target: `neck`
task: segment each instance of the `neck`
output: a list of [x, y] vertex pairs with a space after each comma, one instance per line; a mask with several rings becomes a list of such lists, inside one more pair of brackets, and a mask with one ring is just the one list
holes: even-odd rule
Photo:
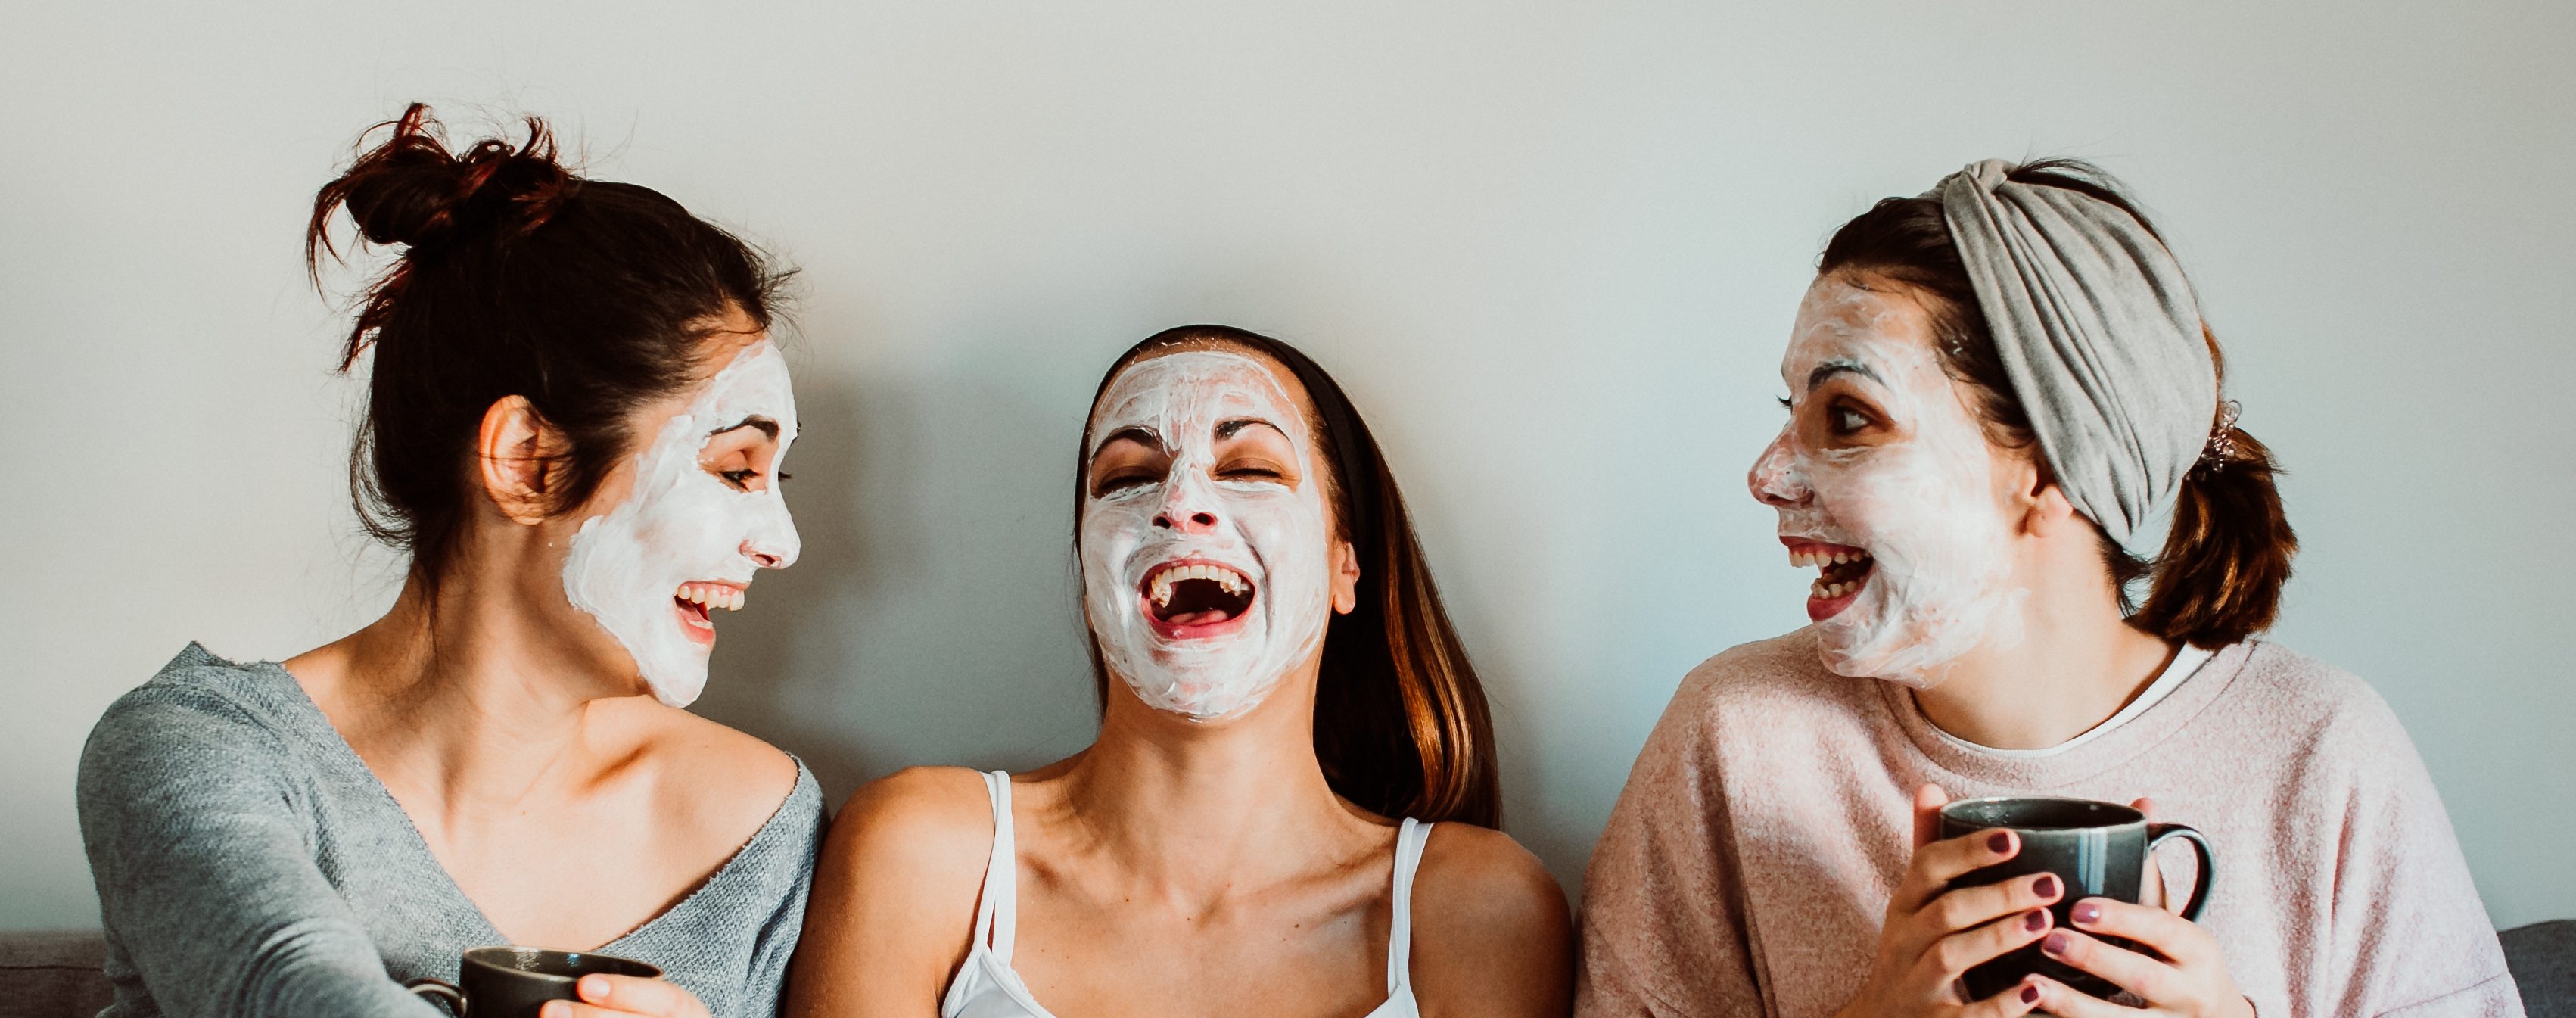
[[387, 616], [341, 641], [285, 663], [348, 742], [387, 785], [431, 808], [462, 815], [486, 806], [516, 804], [582, 776], [583, 762], [592, 759], [604, 709], [631, 703], [640, 689], [623, 658], [606, 663], [583, 641], [562, 639], [561, 617], [570, 607], [532, 605], [530, 596], [561, 598], [560, 589], [506, 575], [496, 579], [461, 571], [441, 581], [434, 601], [418, 581], [409, 583]]
[[1314, 668], [1281, 682], [1266, 701], [1240, 717], [1202, 723], [1144, 706], [1114, 677], [1098, 741], [1073, 762], [1066, 776], [1067, 799], [1077, 826], [1106, 854], [1147, 882], [1161, 885], [1179, 898], [1210, 900], [1309, 872], [1319, 851], [1329, 852], [1336, 836], [1371, 826], [1330, 789], [1315, 753], [1313, 738]]
[[[1944, 731], [1978, 745], [2002, 749], [2038, 749], [2059, 745], [2106, 721], [2150, 685], [2173, 656], [2176, 647], [2126, 624], [2111, 589], [2102, 584], [2098, 590], [2055, 592], [2037, 589], [2019, 605], [2019, 640], [1990, 640], [1957, 659], [1939, 684], [1912, 694], [1925, 716]], [[2013, 632], [2009, 620], [1996, 631]]]

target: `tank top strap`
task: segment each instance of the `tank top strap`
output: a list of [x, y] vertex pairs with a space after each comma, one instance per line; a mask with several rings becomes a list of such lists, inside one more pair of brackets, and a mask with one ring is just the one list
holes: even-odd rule
[[1435, 825], [1407, 817], [1400, 826], [1394, 864], [1387, 969], [1388, 993], [1394, 996], [1409, 983], [1412, 884], [1431, 830]]
[[976, 944], [986, 946], [1001, 964], [1008, 966], [1011, 960], [1016, 922], [1016, 856], [1011, 804], [1010, 779], [1006, 771], [996, 770], [980, 775], [986, 783], [995, 818], [994, 838], [978, 906], [974, 934]]

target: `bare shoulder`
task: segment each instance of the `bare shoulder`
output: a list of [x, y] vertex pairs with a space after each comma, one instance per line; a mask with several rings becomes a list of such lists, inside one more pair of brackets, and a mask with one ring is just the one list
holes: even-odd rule
[[1427, 1014], [1562, 1015], [1571, 1004], [1573, 939], [1568, 903], [1560, 886], [1538, 859], [1505, 833], [1464, 823], [1440, 823], [1433, 828], [1413, 883], [1411, 952], [1414, 989]]
[[862, 786], [851, 795], [836, 818], [826, 851], [827, 865], [848, 853], [863, 853], [885, 861], [906, 861], [981, 875], [995, 829], [991, 800], [982, 774], [966, 768], [921, 766], [905, 769]]
[[737, 846], [759, 831], [796, 791], [799, 775], [798, 763], [784, 751], [756, 737], [685, 711], [647, 703], [626, 706], [639, 712], [636, 727], [649, 734], [638, 743], [636, 756], [654, 760], [652, 770], [668, 809], [692, 830], [718, 832]]
[[802, 937], [793, 962], [785, 1013], [791, 1016], [918, 1014], [935, 1010], [948, 979], [970, 951], [975, 911], [996, 828], [989, 796], [978, 772], [957, 767], [914, 767], [858, 788], [834, 819], [817, 868]]

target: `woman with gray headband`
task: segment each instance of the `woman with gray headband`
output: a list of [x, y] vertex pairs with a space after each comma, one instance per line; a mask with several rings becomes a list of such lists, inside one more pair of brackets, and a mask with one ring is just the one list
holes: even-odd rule
[[[1782, 367], [1789, 421], [1752, 468], [1752, 495], [1776, 509], [1790, 563], [1820, 567], [1805, 607], [1814, 625], [1717, 655], [1690, 674], [1646, 746], [1593, 857], [1585, 894], [1581, 1015], [2187, 1015], [2220, 1016], [2520, 1015], [2517, 995], [2438, 798], [2408, 738], [2381, 699], [2353, 675], [2252, 636], [2273, 621], [2294, 548], [2265, 447], [2236, 426], [2237, 407], [2223, 399], [2219, 355], [2180, 267], [2148, 222], [2099, 172], [2081, 164], [1986, 161], [1949, 176], [1926, 196], [1886, 199], [1836, 232], [1800, 308]], [[1939, 811], [1953, 798], [2046, 795], [2121, 803], [2203, 832], [2222, 863], [2214, 880], [2167, 852], [2146, 870], [2144, 904], [2084, 895], [2046, 871], [1985, 884], [1978, 874], [2048, 840], [1997, 829], [1944, 838]], [[2165, 887], [2203, 907], [2195, 923], [2160, 905]], [[1962, 976], [2009, 953], [2001, 983]]]

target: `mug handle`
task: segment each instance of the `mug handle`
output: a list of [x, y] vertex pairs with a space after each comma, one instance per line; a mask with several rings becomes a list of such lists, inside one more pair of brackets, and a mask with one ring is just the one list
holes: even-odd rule
[[2198, 921], [2206, 905], [2216, 878], [2214, 850], [2204, 835], [2187, 824], [2149, 824], [2148, 856], [2151, 867], [2156, 849], [2169, 838], [2180, 837], [2192, 842], [2197, 862], [2197, 877], [2191, 897], [2179, 915], [2187, 921]]
[[421, 978], [404, 982], [403, 987], [418, 996], [442, 998], [447, 1001], [450, 1011], [462, 1018], [469, 1014], [466, 998], [461, 989], [454, 984], [432, 978]]

